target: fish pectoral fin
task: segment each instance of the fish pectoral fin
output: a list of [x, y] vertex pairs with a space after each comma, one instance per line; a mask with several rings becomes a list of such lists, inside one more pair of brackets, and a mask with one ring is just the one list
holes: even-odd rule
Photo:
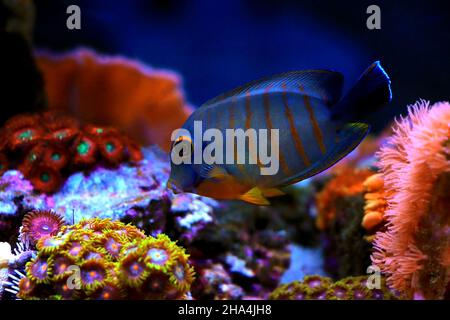
[[229, 178], [230, 176], [226, 171], [225, 169], [216, 166], [209, 172], [208, 177], [209, 178], [223, 180]]
[[285, 195], [285, 191], [284, 193], [282, 190], [275, 188], [269, 188], [265, 189], [262, 189], [262, 194], [266, 197], [273, 197]]
[[254, 187], [248, 191], [244, 194], [240, 196], [240, 199], [249, 203], [257, 205], [270, 205], [270, 203], [264, 196], [262, 192], [258, 187]]

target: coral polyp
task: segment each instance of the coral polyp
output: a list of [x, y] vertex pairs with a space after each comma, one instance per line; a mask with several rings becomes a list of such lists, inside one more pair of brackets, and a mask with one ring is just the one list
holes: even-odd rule
[[98, 165], [114, 167], [123, 162], [135, 162], [143, 159], [139, 148], [131, 139], [117, 130], [105, 127], [96, 127], [89, 125], [82, 125], [73, 118], [50, 112], [20, 115], [9, 119], [1, 130], [0, 135], [4, 141], [0, 149], [0, 172], [6, 169], [19, 169], [31, 182], [37, 191], [45, 193], [52, 193], [58, 190], [67, 177], [76, 170], [89, 170]]
[[26, 214], [23, 219], [22, 224], [22, 235], [29, 241], [34, 244], [42, 238], [49, 236], [54, 236], [60, 231], [61, 227], [65, 224], [63, 218], [51, 211], [36, 210], [38, 211], [32, 211]]
[[[22, 299], [42, 298], [47, 299], [180, 299], [185, 298], [194, 280], [194, 272], [188, 261], [188, 256], [182, 248], [178, 246], [166, 236], [161, 234], [156, 237], [146, 237], [144, 233], [135, 227], [116, 221], [95, 218], [82, 221], [78, 224], [62, 227], [61, 231], [55, 236], [42, 238], [37, 245], [37, 256], [28, 263], [26, 269], [26, 278], [21, 280], [23, 289], [19, 290], [18, 297]], [[67, 286], [70, 279], [80, 286]], [[157, 260], [148, 259], [148, 251], [151, 257], [166, 257]]]

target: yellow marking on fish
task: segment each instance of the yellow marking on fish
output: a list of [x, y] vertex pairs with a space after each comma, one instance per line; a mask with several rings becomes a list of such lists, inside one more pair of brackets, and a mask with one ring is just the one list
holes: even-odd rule
[[295, 146], [298, 153], [301, 157], [303, 161], [306, 166], [310, 166], [311, 163], [306, 153], [301, 140], [295, 124], [292, 112], [288, 104], [286, 92], [286, 86], [284, 83], [282, 86], [283, 90], [282, 95], [283, 101], [285, 108], [285, 113], [288, 119], [291, 133], [292, 138], [293, 136]]
[[317, 141], [320, 149], [323, 155], [326, 153], [326, 148], [323, 140], [323, 136], [320, 128], [314, 114], [309, 98], [310, 97], [305, 94], [303, 94], [304, 90], [303, 86], [299, 86], [300, 91], [303, 95], [304, 103], [306, 107], [309, 114], [310, 120], [313, 126], [313, 131]]
[[[270, 114], [270, 104], [269, 97], [268, 92], [269, 94], [270, 87], [267, 87], [264, 92], [263, 97], [263, 102], [264, 106], [265, 116], [267, 127], [269, 131], [274, 128], [273, 127], [273, 126]], [[281, 166], [282, 169], [285, 175], [289, 176], [290, 174], [290, 170], [282, 152], [281, 148], [280, 147], [279, 154], [279, 159]]]

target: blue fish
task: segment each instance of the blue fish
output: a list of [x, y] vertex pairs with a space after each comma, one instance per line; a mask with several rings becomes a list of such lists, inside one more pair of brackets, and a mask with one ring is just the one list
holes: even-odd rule
[[[315, 175], [330, 167], [352, 151], [366, 136], [370, 127], [366, 120], [368, 115], [391, 101], [390, 79], [378, 61], [368, 67], [350, 91], [342, 99], [343, 75], [337, 72], [326, 70], [309, 70], [288, 72], [254, 81], [208, 101], [195, 111], [183, 125], [184, 133], [177, 136], [172, 146], [171, 174], [167, 185], [175, 192], [191, 192], [218, 199], [239, 199], [258, 205], [269, 205], [268, 197], [283, 195], [282, 188]], [[218, 161], [214, 163], [198, 163], [194, 161], [196, 150], [201, 154], [208, 148], [208, 142], [192, 138], [195, 134], [195, 123], [201, 121], [203, 131], [212, 128], [226, 136], [228, 129], [256, 130], [265, 129], [271, 132], [278, 128], [278, 141], [267, 139], [267, 150], [278, 148], [277, 162], [279, 170], [274, 174], [262, 174], [262, 169], [266, 164], [261, 163], [260, 154], [248, 143], [245, 149], [234, 150], [234, 158], [242, 154], [246, 160], [253, 157], [256, 161], [246, 163]], [[179, 156], [189, 160], [182, 163], [173, 161], [174, 150], [181, 150]], [[226, 153], [231, 151], [224, 146], [220, 150]]]

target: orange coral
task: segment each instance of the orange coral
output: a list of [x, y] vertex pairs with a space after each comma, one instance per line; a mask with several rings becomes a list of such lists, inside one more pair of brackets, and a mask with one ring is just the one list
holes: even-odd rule
[[349, 167], [341, 168], [339, 173], [332, 180], [328, 182], [324, 189], [316, 195], [316, 201], [318, 212], [318, 216], [316, 222], [317, 227], [322, 230], [324, 230], [330, 221], [333, 220], [336, 214], [336, 200], [343, 197], [352, 196], [359, 194], [363, 192], [363, 181], [374, 172], [368, 169], [356, 169]]
[[379, 266], [386, 276], [389, 285], [411, 297], [417, 297], [433, 299], [443, 298], [446, 292], [450, 276], [450, 238], [449, 234], [450, 226], [450, 107], [450, 103], [438, 103], [430, 107], [426, 101], [420, 101], [409, 108], [409, 117], [397, 122], [393, 135], [379, 153], [381, 171], [385, 188], [392, 194], [387, 197], [388, 206], [385, 215], [387, 222], [387, 230], [376, 234], [374, 252], [372, 256], [373, 263]]
[[[382, 227], [385, 220], [384, 213], [387, 208], [387, 201], [388, 193], [384, 187], [384, 182], [381, 174], [377, 173], [370, 176], [365, 180], [363, 185], [366, 192], [364, 196], [366, 203], [364, 209], [364, 216], [362, 221], [362, 225], [367, 231], [371, 231], [378, 230]], [[373, 240], [373, 236], [369, 236], [367, 240]]]
[[170, 135], [174, 129], [181, 127], [191, 112], [191, 108], [186, 105], [181, 89], [179, 77], [172, 73], [151, 69], [137, 62], [128, 60], [118, 57], [107, 57], [98, 55], [92, 51], [85, 49], [79, 49], [73, 52], [58, 56], [41, 53], [37, 53], [37, 64], [43, 73], [49, 108], [53, 110], [67, 111], [82, 121], [102, 125], [114, 126], [123, 129], [142, 144], [156, 144], [168, 151], [170, 147]]

